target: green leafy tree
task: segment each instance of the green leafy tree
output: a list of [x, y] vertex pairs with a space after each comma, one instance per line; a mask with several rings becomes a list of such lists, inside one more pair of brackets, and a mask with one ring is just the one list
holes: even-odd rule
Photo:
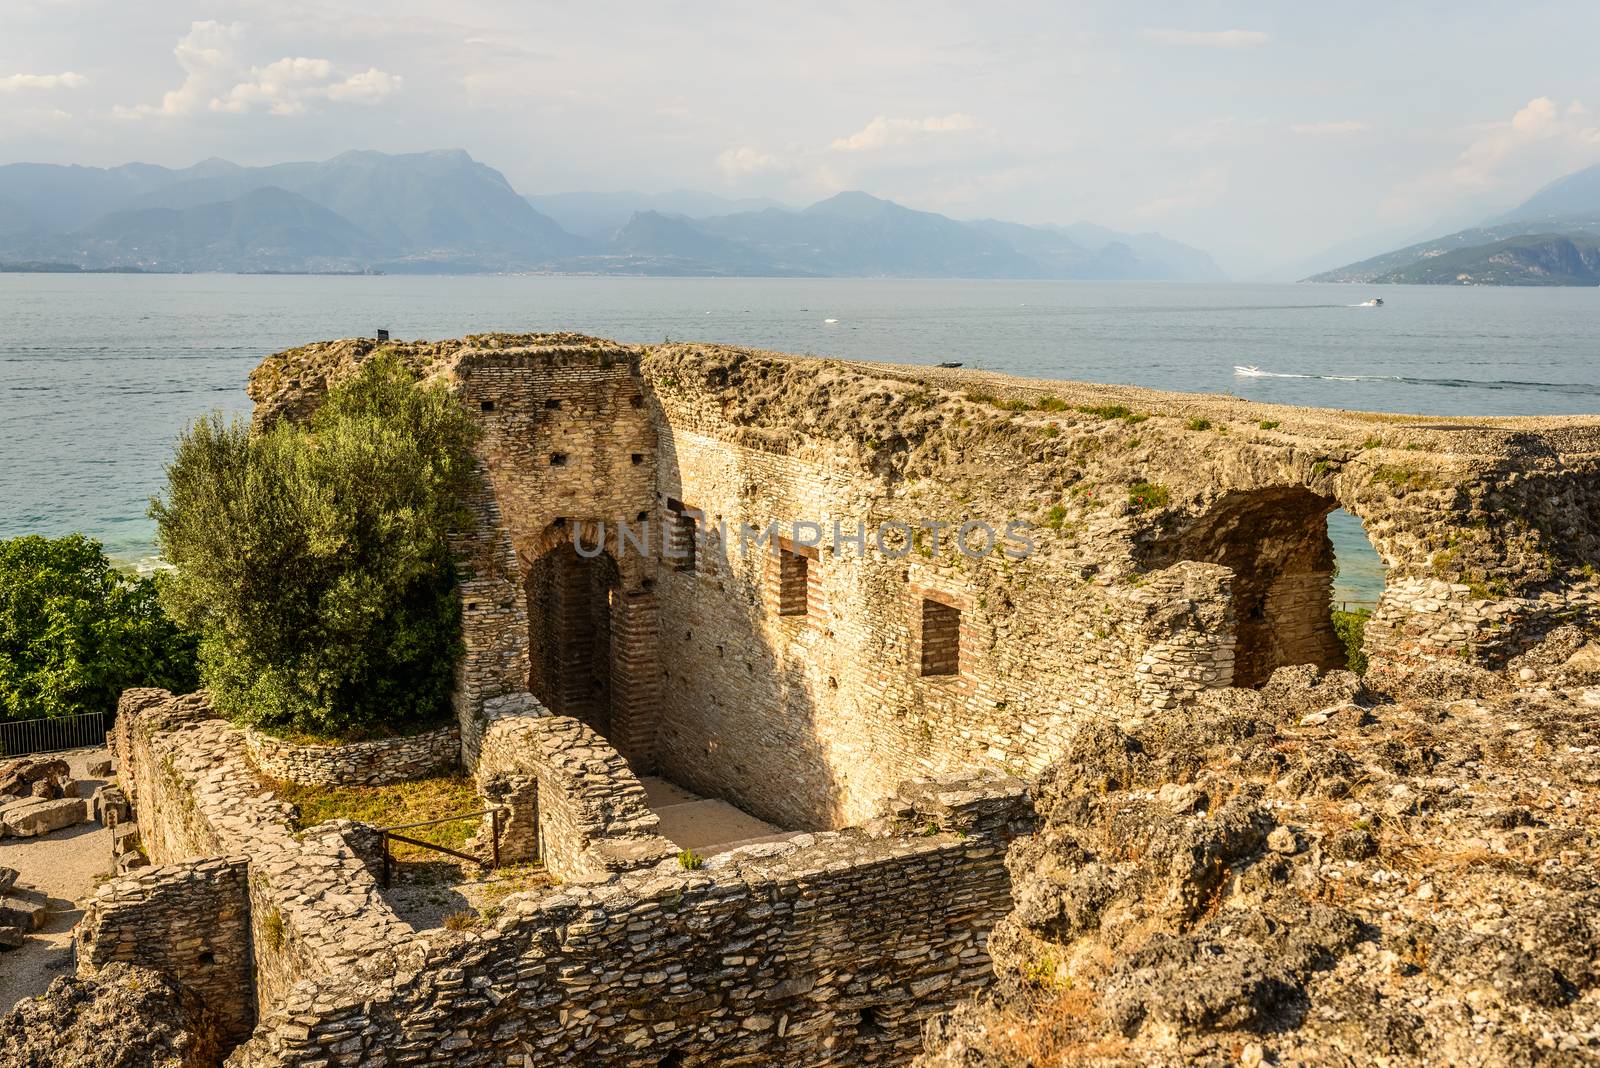
[[122, 689], [146, 684], [187, 691], [195, 684], [195, 642], [179, 632], [158, 604], [156, 583], [149, 579], [125, 576], [112, 568], [99, 543], [78, 533], [58, 540], [29, 535], [0, 542], [0, 719], [31, 719], [113, 710]]
[[471, 521], [465, 502], [473, 484], [475, 423], [444, 385], [421, 386], [396, 358], [379, 354], [330, 394], [305, 428], [282, 421], [262, 434], [217, 415], [201, 420], [181, 435], [165, 495], [151, 502], [163, 554], [176, 570], [161, 592], [169, 614], [200, 635], [200, 672], [220, 712], [267, 729], [346, 739], [402, 732], [439, 720], [446, 712], [461, 639], [449, 535]]

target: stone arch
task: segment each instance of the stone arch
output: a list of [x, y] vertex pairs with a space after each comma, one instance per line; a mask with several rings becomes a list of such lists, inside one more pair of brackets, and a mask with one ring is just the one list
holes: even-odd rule
[[643, 560], [623, 554], [621, 563], [605, 545], [606, 525], [596, 520], [557, 520], [528, 545], [522, 558], [528, 614], [529, 650], [528, 688], [552, 713], [576, 718], [607, 739], [641, 775], [653, 769], [655, 733], [660, 701], [657, 607], [654, 583]]
[[1335, 564], [1326, 518], [1340, 503], [1299, 484], [1228, 492], [1173, 536], [1154, 545], [1147, 561], [1153, 567], [1166, 567], [1183, 559], [1220, 564], [1232, 571], [1232, 598], [1236, 627], [1233, 686], [1252, 687], [1263, 684], [1277, 667], [1309, 663], [1325, 669], [1344, 664], [1343, 647], [1333, 627], [1330, 610]]

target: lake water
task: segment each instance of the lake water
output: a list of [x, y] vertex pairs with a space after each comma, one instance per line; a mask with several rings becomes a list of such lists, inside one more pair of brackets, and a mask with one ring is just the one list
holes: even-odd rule
[[[146, 502], [161, 486], [172, 442], [184, 424], [206, 410], [246, 413], [245, 376], [264, 355], [311, 340], [363, 335], [385, 326], [398, 338], [447, 337], [482, 331], [574, 330], [629, 342], [708, 340], [822, 355], [907, 362], [963, 361], [967, 366], [1026, 375], [1232, 394], [1256, 400], [1444, 416], [1600, 412], [1600, 290], [1220, 284], [1098, 283], [917, 280], [671, 279], [559, 277], [317, 277], [0, 275], [0, 535], [85, 531], [121, 560], [149, 559], [154, 550]], [[1355, 519], [1337, 514], [1330, 525], [1342, 565], [1337, 597], [1368, 598], [1382, 577]], [[1384, 308], [1353, 306], [1375, 294], [1385, 297]], [[1234, 365], [1255, 365], [1264, 375], [1242, 378]]]

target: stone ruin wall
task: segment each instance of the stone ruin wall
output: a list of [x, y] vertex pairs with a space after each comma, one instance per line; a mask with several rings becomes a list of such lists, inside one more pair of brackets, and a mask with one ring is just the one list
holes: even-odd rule
[[1031, 810], [1019, 783], [928, 785], [911, 792], [880, 825], [868, 831], [831, 832], [788, 843], [753, 846], [685, 872], [674, 861], [609, 882], [579, 881], [541, 897], [514, 897], [493, 930], [433, 945], [415, 973], [351, 975], [341, 983], [302, 987], [228, 1060], [231, 1067], [424, 1064], [458, 1066], [569, 1064], [636, 1066], [766, 1063], [807, 1066], [905, 1063], [921, 1051], [924, 1022], [986, 986], [991, 971], [986, 934], [1011, 905], [1003, 857], [1009, 838], [1030, 828]]
[[[165, 691], [143, 689], [124, 692], [111, 740], [120, 784], [133, 804], [142, 845], [162, 886], [175, 879], [183, 889], [161, 891], [171, 906], [140, 909], [141, 881], [153, 871], [144, 868], [100, 888], [95, 899], [96, 923], [140, 934], [141, 942], [129, 951], [139, 960], [164, 960], [170, 944], [192, 929], [187, 909], [211, 887], [210, 915], [233, 914], [237, 890], [228, 878], [199, 879], [194, 861], [239, 856], [248, 858], [248, 914], [252, 983], [235, 987], [216, 1011], [230, 1020], [263, 1012], [303, 979], [348, 973], [359, 960], [390, 953], [411, 931], [381, 899], [367, 858], [351, 844], [361, 839], [358, 824], [326, 823], [315, 836], [296, 837], [291, 828], [291, 807], [274, 799], [249, 763], [243, 731], [215, 718], [203, 694], [175, 697]], [[214, 989], [208, 975], [235, 976], [228, 950], [232, 935], [223, 929], [205, 949], [215, 959], [173, 972], [172, 979], [201, 990]], [[171, 921], [163, 934], [160, 918]]]
[[80, 971], [87, 976], [114, 960], [138, 960], [206, 998], [236, 1040], [259, 1017], [252, 1035], [230, 1055], [229, 1065], [421, 1064], [462, 1066], [557, 1061], [603, 1065], [711, 1064], [753, 1055], [798, 1064], [902, 1063], [920, 1049], [922, 1023], [980, 989], [988, 977], [987, 932], [1012, 905], [1003, 856], [1009, 839], [1031, 827], [1031, 807], [1020, 782], [965, 779], [910, 785], [881, 818], [864, 828], [748, 847], [685, 871], [655, 829], [638, 784], [616, 752], [574, 719], [536, 714], [499, 716], [483, 737], [481, 774], [529, 776], [548, 858], [570, 878], [558, 891], [512, 896], [497, 926], [481, 932], [415, 931], [383, 903], [361, 826], [332, 822], [297, 838], [286, 811], [251, 775], [243, 732], [213, 718], [203, 698], [141, 689], [123, 697], [113, 747], [154, 866], [101, 887], [79, 932]]
[[341, 745], [296, 744], [249, 728], [244, 729], [245, 743], [251, 762], [268, 778], [307, 785], [336, 786], [377, 786], [414, 780], [458, 766], [460, 753], [459, 727], [451, 726], [420, 734]]
[[659, 834], [659, 818], [647, 805], [645, 791], [622, 756], [590, 727], [569, 717], [552, 716], [537, 708], [530, 713], [497, 716], [486, 729], [475, 774], [482, 794], [507, 809], [502, 859], [540, 860], [551, 874], [563, 880], [594, 877], [652, 866], [677, 854], [677, 848]]
[[[1366, 633], [1374, 680], [1439, 660], [1503, 670], [1559, 631], [1594, 632], [1600, 530], [1600, 429], [1582, 418], [1451, 422], [1305, 409], [1128, 388], [1040, 382], [979, 373], [819, 360], [703, 345], [624, 346], [570, 335], [518, 335], [390, 346], [423, 372], [452, 380], [487, 428], [482, 453], [492, 493], [474, 544], [488, 548], [492, 578], [464, 585], [469, 651], [461, 705], [467, 760], [488, 701], [517, 702], [516, 671], [538, 677], [539, 646], [560, 637], [529, 578], [577, 526], [647, 515], [657, 532], [680, 504], [706, 513], [694, 568], [622, 554], [611, 535], [618, 590], [610, 637], [613, 722], [585, 719], [633, 762], [788, 827], [834, 827], [861, 819], [904, 778], [978, 766], [1033, 774], [1059, 753], [1074, 722], [1095, 709], [1131, 714], [1181, 703], [1207, 687], [1259, 684], [1280, 663], [1343, 663], [1327, 614], [1333, 570], [1324, 517], [1340, 505], [1359, 516], [1388, 569], [1388, 589]], [[1038, 549], [1028, 561], [971, 561], [919, 547], [903, 560], [809, 561], [804, 615], [779, 615], [773, 564], [704, 540], [714, 526], [804, 518], [845, 523], [964, 517], [1031, 521]], [[297, 350], [266, 362], [251, 381], [260, 419], [309, 410], [321, 383], [348, 371], [372, 343], [343, 342]], [[959, 610], [960, 674], [926, 677], [918, 671], [924, 598]], [[1137, 485], [1159, 495], [1148, 507], [1133, 503]]]
[[116, 961], [155, 969], [200, 998], [217, 1020], [223, 1038], [232, 1044], [247, 1040], [255, 1025], [256, 1006], [249, 994], [256, 984], [249, 921], [248, 859], [241, 856], [186, 861], [150, 868], [99, 886], [75, 929], [78, 975], [90, 976]]

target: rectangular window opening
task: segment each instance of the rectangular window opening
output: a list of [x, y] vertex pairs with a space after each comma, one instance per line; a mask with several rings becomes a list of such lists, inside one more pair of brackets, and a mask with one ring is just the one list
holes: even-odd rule
[[696, 570], [696, 555], [698, 535], [698, 526], [691, 508], [676, 501], [669, 501], [669, 511], [670, 525], [668, 534], [670, 541], [670, 552], [674, 568], [683, 572], [692, 572]]
[[947, 676], [958, 675], [960, 671], [960, 629], [961, 613], [957, 608], [929, 599], [921, 599], [921, 624], [920, 675], [925, 676]]
[[804, 616], [808, 613], [809, 599], [809, 560], [806, 554], [780, 543], [775, 561], [774, 575], [777, 612], [780, 616]]

